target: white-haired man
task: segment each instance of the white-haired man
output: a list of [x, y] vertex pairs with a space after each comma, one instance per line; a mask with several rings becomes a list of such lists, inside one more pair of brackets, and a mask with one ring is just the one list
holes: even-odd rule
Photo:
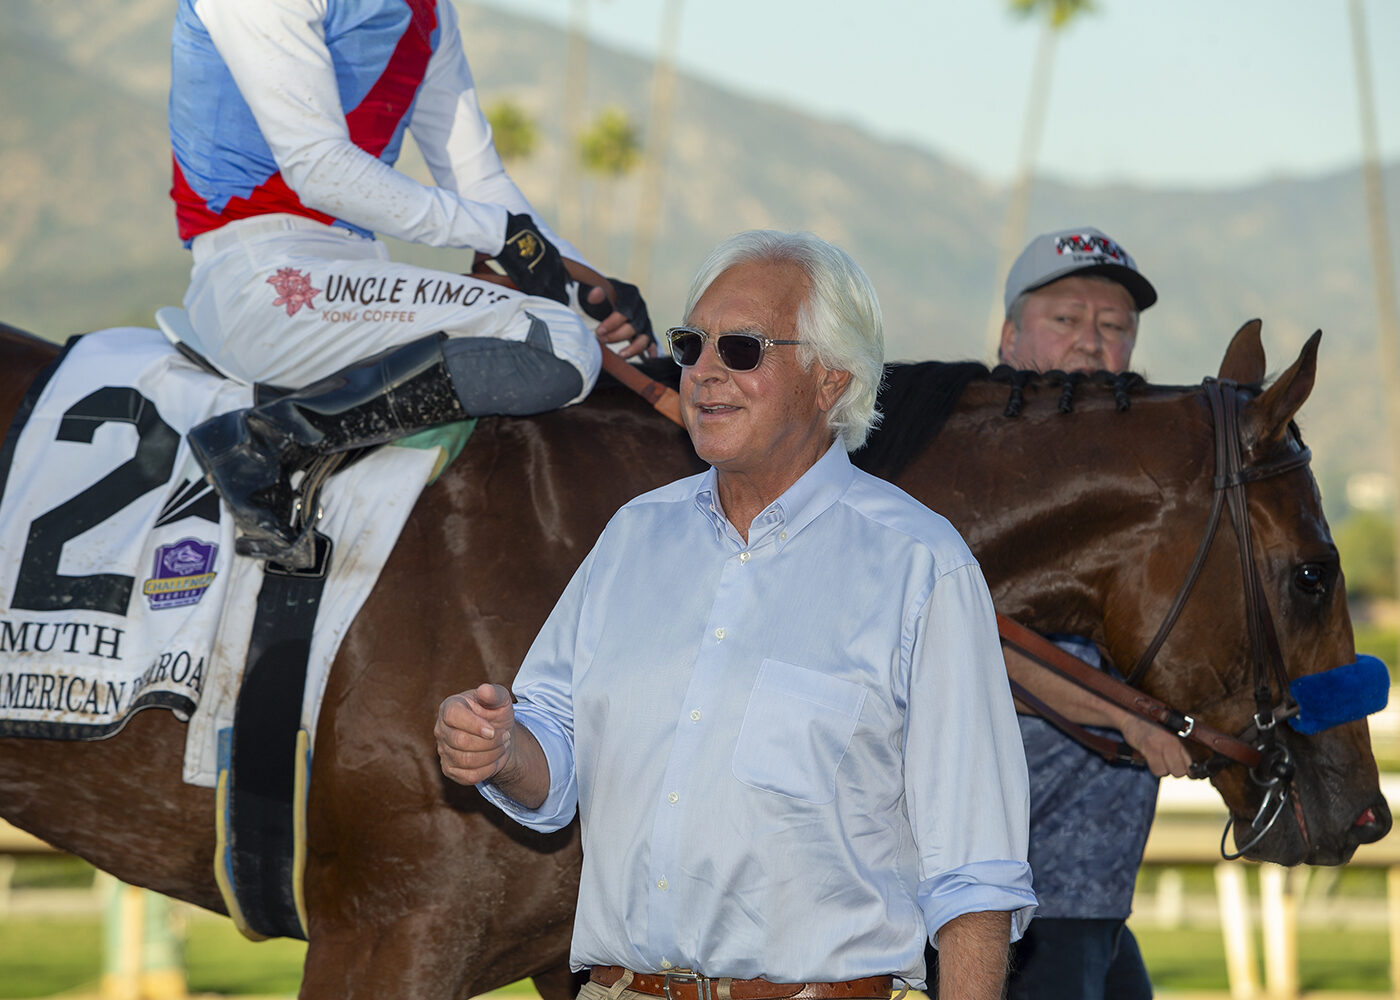
[[[1146, 1000], [1153, 991], [1135, 940], [1127, 925], [1137, 873], [1154, 813], [1158, 775], [1185, 775], [1191, 758], [1177, 736], [1048, 672], [1013, 651], [1006, 650], [1007, 669], [1012, 678], [1071, 721], [1116, 731], [1145, 758], [1148, 768], [1109, 764], [1035, 715], [1019, 717], [1032, 787], [1030, 856], [1039, 906], [1035, 922], [1015, 947], [1007, 997], [1013, 1000]], [[1127, 370], [1136, 341], [1139, 313], [1156, 302], [1157, 293], [1122, 246], [1097, 228], [1081, 227], [1040, 235], [1030, 242], [1009, 271], [1004, 294], [1006, 313], [999, 360], [1022, 370], [1079, 372]], [[1068, 651], [1111, 672], [1091, 641], [1069, 636], [1056, 637]]]
[[[880, 309], [867, 277], [844, 252], [810, 235], [750, 231], [722, 243], [703, 264], [689, 294], [685, 325], [669, 331], [687, 430], [710, 471], [641, 496], [616, 513], [539, 634], [510, 692], [487, 684], [444, 701], [435, 730], [444, 774], [474, 784], [517, 821], [547, 831], [581, 816], [584, 858], [571, 964], [591, 971], [582, 1000], [794, 1000], [888, 998], [893, 978], [921, 986], [929, 937], [940, 947], [942, 996], [990, 1000], [1001, 995], [1008, 942], [1020, 934], [1033, 909], [1026, 846], [1025, 770], [986, 585], [966, 545], [947, 522], [893, 486], [853, 469], [847, 457], [873, 425], [883, 357]], [[638, 593], [670, 609], [662, 625], [634, 614]]]

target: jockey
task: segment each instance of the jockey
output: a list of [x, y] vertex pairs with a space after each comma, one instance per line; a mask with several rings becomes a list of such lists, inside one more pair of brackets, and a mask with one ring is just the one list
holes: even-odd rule
[[[170, 114], [175, 204], [179, 233], [194, 259], [185, 303], [192, 327], [190, 346], [230, 377], [294, 390], [273, 401], [214, 418], [189, 432], [192, 451], [238, 521], [240, 552], [297, 567], [311, 563], [310, 514], [301, 524], [296, 511], [312, 500], [295, 494], [289, 480], [329, 454], [382, 443], [431, 426], [478, 416], [531, 414], [578, 402], [591, 388], [600, 369], [600, 339], [630, 357], [648, 349], [653, 335], [638, 289], [594, 271], [575, 248], [552, 232], [506, 173], [481, 110], [451, 0], [180, 0], [173, 33]], [[409, 242], [474, 250], [497, 261], [515, 286], [391, 261], [375, 231]], [[411, 130], [437, 185], [425, 186], [394, 168], [406, 130]]]

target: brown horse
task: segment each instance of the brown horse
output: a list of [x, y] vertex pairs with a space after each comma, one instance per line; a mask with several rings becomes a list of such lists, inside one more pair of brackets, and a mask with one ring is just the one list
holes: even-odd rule
[[[523, 830], [439, 773], [431, 730], [440, 699], [486, 679], [507, 684], [553, 602], [612, 512], [630, 497], [699, 467], [682, 433], [625, 390], [601, 389], [582, 405], [530, 419], [482, 420], [466, 451], [421, 498], [387, 567], [338, 654], [319, 721], [310, 789], [306, 894], [310, 935], [302, 997], [469, 997], [531, 975], [549, 1000], [567, 998], [573, 986], [566, 964], [580, 857], [576, 828], [546, 837]], [[917, 437], [931, 393], [920, 391], [921, 365], [896, 372], [903, 395], [886, 399], [886, 435], [871, 450], [900, 486], [951, 518], [979, 556], [999, 609], [1036, 629], [1091, 635], [1117, 664], [1136, 663], [1182, 586], [1212, 503], [1214, 421], [1201, 389], [1087, 382], [1070, 392], [1042, 378], [1019, 385], [973, 377], [932, 442]], [[144, 711], [110, 740], [93, 743], [0, 739], [0, 815], [128, 881], [223, 913], [213, 875], [214, 793], [180, 780], [185, 727], [166, 711]], [[1290, 677], [1326, 670], [1355, 658], [1341, 574], [1312, 476], [1302, 465], [1250, 485], [1248, 507], [1261, 578]], [[1227, 733], [1244, 731], [1254, 710], [1237, 535], [1221, 527], [1183, 611], [1141, 687]], [[1364, 720], [1305, 737], [1279, 727], [1297, 767], [1290, 810], [1249, 851], [1250, 858], [1337, 865], [1390, 828]], [[1230, 390], [1242, 402], [1240, 435], [1247, 463], [1259, 465], [1298, 448], [1288, 429], [1314, 382], [1317, 337], [1266, 391]], [[13, 332], [0, 334], [0, 427], [11, 421], [26, 385], [56, 349]], [[1243, 767], [1229, 766], [1212, 779], [1241, 827], [1247, 830], [1264, 793]], [[1236, 336], [1220, 374], [1257, 385], [1265, 375], [1257, 325]], [[637, 627], [666, 627], [638, 593]], [[1005, 416], [1012, 392], [1021, 399], [1018, 416]]]

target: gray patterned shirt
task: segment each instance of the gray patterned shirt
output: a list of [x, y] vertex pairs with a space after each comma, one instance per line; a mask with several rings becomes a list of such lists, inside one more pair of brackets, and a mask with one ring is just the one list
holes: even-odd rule
[[[1159, 780], [1144, 767], [1110, 764], [1038, 716], [1018, 715], [1030, 776], [1030, 860], [1038, 903], [1037, 918], [1126, 918], [1130, 912], [1137, 873], [1154, 814]], [[1052, 637], [1064, 650], [1118, 677], [1112, 666], [1103, 662], [1096, 646], [1081, 638]], [[1090, 727], [1093, 732], [1115, 739], [1122, 738], [1115, 730]]]

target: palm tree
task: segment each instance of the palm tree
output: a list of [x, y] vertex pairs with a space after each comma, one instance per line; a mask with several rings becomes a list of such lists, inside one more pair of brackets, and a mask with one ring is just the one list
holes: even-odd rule
[[540, 134], [537, 122], [515, 101], [501, 98], [484, 109], [493, 134], [494, 145], [501, 158], [508, 163], [520, 161], [529, 158], [537, 148]]
[[1362, 136], [1363, 174], [1378, 312], [1378, 347], [1392, 464], [1392, 494], [1397, 580], [1400, 580], [1400, 349], [1397, 345], [1397, 309], [1393, 278], [1394, 274], [1387, 229], [1387, 215], [1377, 133], [1367, 34], [1362, 0], [1350, 0], [1350, 21], [1358, 91], [1358, 105]]
[[1047, 111], [1055, 44], [1058, 34], [1078, 14], [1093, 9], [1092, 0], [1008, 0], [1013, 13], [1021, 17], [1044, 16], [1037, 45], [1017, 166], [999, 248], [997, 276], [987, 330], [987, 340], [990, 352], [994, 354], [998, 346], [1004, 313], [1000, 284], [1024, 242], [1032, 177]]
[[651, 89], [651, 105], [648, 116], [635, 233], [629, 260], [628, 278], [645, 291], [650, 285], [653, 248], [664, 211], [662, 192], [670, 127], [674, 113], [675, 85], [675, 54], [678, 42], [682, 0], [666, 0], [661, 26], [657, 56], [653, 66]]
[[641, 158], [641, 147], [636, 127], [623, 109], [616, 106], [609, 106], [603, 110], [590, 126], [579, 136], [578, 145], [579, 161], [585, 173], [600, 180], [601, 191], [595, 191], [590, 201], [591, 217], [586, 233], [593, 242], [595, 253], [605, 248], [611, 204], [614, 200], [617, 182], [636, 167]]
[[1046, 12], [1048, 25], [1055, 30], [1061, 29], [1080, 12], [1092, 9], [1092, 0], [1008, 0], [1014, 12], [1022, 16], [1030, 16], [1042, 10]]
[[560, 233], [570, 238], [581, 224], [579, 205], [579, 180], [573, 155], [574, 145], [582, 130], [582, 124], [587, 105], [588, 50], [589, 42], [586, 31], [587, 17], [587, 0], [570, 0], [570, 10], [562, 108], [560, 171], [557, 188], [557, 215]]

